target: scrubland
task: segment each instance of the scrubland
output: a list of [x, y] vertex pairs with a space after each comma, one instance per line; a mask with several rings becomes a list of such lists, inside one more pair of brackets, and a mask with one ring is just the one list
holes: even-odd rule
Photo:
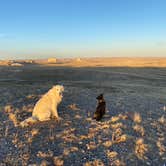
[[[10, 165], [14, 166], [23, 165], [39, 165], [43, 166], [47, 165], [82, 166], [94, 166], [103, 165], [107, 166], [140, 165], [164, 165], [166, 162], [166, 84], [166, 68], [162, 66], [127, 66], [119, 67], [121, 66], [102, 65], [102, 63], [95, 65], [85, 65], [92, 64], [95, 59], [87, 62], [87, 58], [73, 64], [72, 66], [68, 60], [65, 61], [66, 65], [61, 62], [47, 66], [45, 63], [27, 64], [23, 66], [0, 66], [0, 91], [1, 95], [0, 100], [0, 165]], [[64, 98], [59, 107], [59, 114], [63, 119], [60, 121], [53, 120], [45, 122], [40, 122], [25, 128], [19, 127], [19, 123], [31, 115], [34, 106], [37, 100], [55, 84], [63, 84], [65, 87]], [[100, 122], [96, 122], [92, 117], [96, 107], [96, 96], [103, 92], [107, 106], [106, 114]]]

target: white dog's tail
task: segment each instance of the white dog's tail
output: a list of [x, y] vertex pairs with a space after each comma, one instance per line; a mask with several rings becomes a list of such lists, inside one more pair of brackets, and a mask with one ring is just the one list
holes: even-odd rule
[[30, 117], [21, 122], [20, 123], [21, 128], [22, 127], [26, 127], [30, 125], [31, 124], [33, 124], [37, 122], [38, 121], [37, 118], [36, 118], [32, 116], [33, 117]]

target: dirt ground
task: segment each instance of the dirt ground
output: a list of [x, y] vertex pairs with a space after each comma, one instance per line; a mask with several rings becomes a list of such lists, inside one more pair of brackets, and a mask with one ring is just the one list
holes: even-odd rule
[[[32, 65], [27, 65], [20, 67], [0, 66], [0, 91], [1, 95], [0, 100], [0, 166], [19, 166], [23, 165], [36, 166], [49, 166], [54, 165], [75, 166], [79, 166], [83, 165], [88, 166], [94, 165], [95, 166], [101, 165], [110, 166], [134, 166], [139, 165], [162, 166], [166, 163], [166, 72], [166, 68], [106, 67], [63, 67]], [[63, 119], [59, 122], [55, 120], [37, 123], [29, 127], [23, 128], [19, 127], [19, 123], [31, 115], [34, 105], [41, 95], [48, 91], [54, 84], [61, 84], [65, 86], [65, 90], [63, 102], [59, 105], [59, 114]], [[107, 105], [107, 111], [105, 116], [100, 123], [91, 119], [96, 107], [96, 96], [103, 92]]]

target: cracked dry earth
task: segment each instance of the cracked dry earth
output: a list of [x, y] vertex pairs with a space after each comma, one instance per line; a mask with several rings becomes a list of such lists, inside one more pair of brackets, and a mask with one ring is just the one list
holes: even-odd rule
[[[23, 67], [0, 67], [0, 91], [1, 95], [0, 100], [0, 166], [20, 166], [24, 165], [35, 166], [62, 166], [60, 165], [69, 166], [119, 166], [128, 165], [133, 166], [138, 165], [163, 166], [166, 162], [166, 89], [165, 85], [166, 79], [166, 69], [162, 68], [95, 68], [40, 67], [42, 66], [27, 66]], [[63, 84], [65, 88], [64, 98], [59, 107], [59, 115], [63, 118], [59, 123], [55, 120], [39, 123], [23, 128], [19, 127], [19, 123], [31, 115], [35, 102], [55, 84]], [[102, 121], [97, 122], [91, 118], [95, 110], [96, 104], [96, 97], [99, 93], [103, 93], [107, 104], [107, 111]]]

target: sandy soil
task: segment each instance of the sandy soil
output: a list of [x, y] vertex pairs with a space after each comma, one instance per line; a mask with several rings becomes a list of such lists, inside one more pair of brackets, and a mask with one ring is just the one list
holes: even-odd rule
[[[164, 165], [166, 162], [166, 107], [166, 89], [165, 85], [166, 79], [166, 68], [142, 67], [143, 68], [135, 67], [131, 68], [127, 67], [77, 67], [52, 66], [34, 65], [31, 64], [20, 67], [0, 66], [0, 90], [1, 94], [0, 101], [0, 165], [10, 165], [14, 166], [23, 165], [50, 165], [79, 166], [83, 165], [87, 166], [92, 165], [128, 165], [132, 166], [139, 165]], [[59, 122], [53, 120], [41, 123], [41, 122], [26, 128], [21, 128], [18, 126], [19, 122], [30, 116], [35, 103], [40, 97], [44, 93], [55, 84], [64, 84], [66, 91], [64, 94], [64, 99], [59, 108], [59, 114], [63, 119]], [[100, 123], [91, 119], [96, 107], [96, 96], [103, 92], [107, 103], [107, 113]]]
[[114, 67], [166, 67], [166, 58], [164, 57], [157, 57], [159, 58], [153, 57], [148, 57], [130, 58], [132, 57], [126, 58], [128, 57], [120, 58], [122, 57], [116, 58], [104, 58], [99, 57], [95, 58], [70, 58], [66, 59], [60, 58], [62, 59], [56, 59], [56, 61], [55, 63], [50, 61], [50, 57], [49, 59], [45, 59], [27, 60], [0, 60], [0, 66], [16, 66], [27, 65], [32, 65], [36, 64], [37, 65], [52, 66], [71, 67]]
[[[121, 58], [122, 57], [116, 58], [103, 58], [100, 57], [96, 58], [86, 58], [60, 59], [57, 60], [57, 63], [53, 64], [50, 63], [49, 66], [60, 66], [77, 67], [114, 67], [166, 67], [166, 58], [162, 57], [163, 58], [154, 58], [156, 57], [150, 58], [152, 57], [146, 58], [148, 57], [144, 58], [125, 58], [127, 57]], [[48, 66], [48, 64], [47, 60], [37, 60], [36, 63], [41, 64]]]

